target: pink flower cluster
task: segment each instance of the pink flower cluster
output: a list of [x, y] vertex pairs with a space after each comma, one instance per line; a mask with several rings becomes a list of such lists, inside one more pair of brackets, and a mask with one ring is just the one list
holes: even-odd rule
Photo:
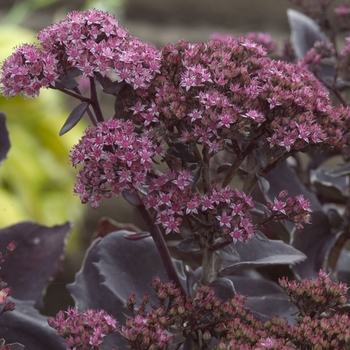
[[[260, 45], [269, 53], [270, 53], [276, 50], [277, 44], [271, 37], [268, 33], [258, 32], [249, 32], [244, 36], [248, 39]], [[236, 37], [232, 34], [216, 32], [212, 34], [210, 38], [214, 40], [219, 40], [223, 42], [225, 42], [230, 41], [230, 40], [235, 38]]]
[[151, 88], [146, 91], [139, 91], [139, 101], [131, 102], [129, 107], [135, 117], [145, 121], [144, 109], [149, 111], [144, 125], [156, 126], [160, 121], [166, 127], [176, 125], [178, 132], [174, 135], [184, 143], [196, 143], [207, 146], [212, 154], [220, 151], [228, 140], [239, 134], [249, 135], [249, 139], [258, 145], [274, 152], [289, 152], [302, 149], [308, 145], [322, 143], [331, 147], [341, 146], [344, 142], [343, 136], [346, 130], [349, 117], [349, 110], [343, 107], [333, 108], [328, 94], [321, 83], [310, 73], [296, 65], [269, 59], [261, 46], [249, 40], [231, 38], [224, 42], [212, 40], [207, 43], [193, 44], [183, 41], [175, 45], [167, 45], [162, 51], [163, 57], [160, 74], [155, 77]]
[[[143, 201], [147, 209], [155, 210], [156, 214], [156, 219], [155, 223], [163, 226], [167, 235], [169, 232], [178, 232], [183, 216], [192, 221], [192, 224], [199, 227], [204, 223], [205, 229], [209, 229], [225, 235], [230, 235], [235, 243], [238, 240], [245, 242], [250, 240], [254, 233], [254, 228], [249, 211], [255, 206], [251, 197], [239, 190], [233, 190], [228, 186], [224, 188], [220, 188], [218, 184], [213, 184], [212, 189], [203, 195], [191, 188], [193, 177], [189, 171], [174, 172], [176, 171], [169, 171], [163, 175], [149, 181], [149, 189], [147, 196], [143, 197]], [[205, 224], [209, 220], [212, 224]]]
[[26, 97], [33, 97], [38, 94], [41, 87], [55, 86], [55, 80], [66, 75], [70, 68], [78, 68], [82, 75], [91, 77], [98, 73], [104, 76], [110, 74], [118, 81], [125, 81], [135, 89], [148, 87], [155, 74], [159, 71], [160, 63], [160, 52], [152, 46], [132, 37], [126, 29], [120, 26], [113, 16], [105, 12], [93, 10], [82, 12], [71, 12], [66, 19], [45, 29], [39, 33], [37, 37], [41, 46], [27, 45], [20, 46], [4, 63], [2, 67], [2, 75], [0, 81], [2, 85], [2, 92], [6, 97], [21, 94]]
[[[170, 336], [166, 341], [154, 338], [154, 349], [167, 350], [179, 340], [178, 346], [190, 335], [196, 335], [204, 346], [210, 347], [214, 344], [215, 350], [230, 350], [234, 349], [251, 350], [267, 350], [320, 349], [324, 350], [333, 349], [347, 349], [350, 344], [350, 319], [346, 311], [342, 314], [333, 312], [335, 307], [343, 305], [347, 299], [346, 295], [347, 287], [340, 283], [333, 283], [324, 271], [320, 271], [319, 277], [315, 280], [306, 280], [298, 283], [284, 279], [280, 280], [281, 285], [293, 302], [300, 301], [296, 305], [301, 308], [308, 304], [307, 314], [302, 314], [294, 325], [289, 324], [287, 320], [277, 316], [264, 322], [250, 313], [245, 307], [246, 298], [238, 294], [234, 298], [224, 301], [219, 298], [210, 286], [199, 286], [194, 297], [184, 296], [173, 282], [165, 283], [158, 278], [154, 279], [152, 286], [155, 290], [160, 306], [153, 306], [152, 310], [148, 312], [146, 307], [149, 299], [149, 294], [144, 297], [139, 310], [135, 309], [136, 301], [135, 294], [127, 300], [127, 305], [133, 315], [122, 332], [129, 336], [128, 341], [131, 348], [143, 350], [149, 349], [149, 341], [157, 328], [165, 340], [165, 332], [175, 328], [181, 337], [174, 337], [172, 345]], [[139, 333], [133, 331], [138, 327]], [[147, 342], [142, 342], [145, 337]]]
[[129, 349], [140, 349], [159, 350], [168, 349], [172, 342], [172, 337], [168, 335], [160, 325], [156, 325], [157, 321], [157, 318], [154, 319], [143, 317], [139, 315], [134, 318], [127, 318], [125, 327], [123, 327], [121, 332], [128, 342], [134, 346]]
[[53, 54], [41, 51], [37, 46], [25, 44], [17, 48], [13, 54], [8, 59], [3, 62], [2, 69], [2, 75], [0, 80], [2, 87], [2, 94], [9, 97], [21, 94], [26, 97], [33, 97], [39, 94], [39, 90], [42, 88], [47, 88], [51, 85], [54, 85], [55, 80], [59, 77], [57, 70], [58, 61]]
[[310, 213], [311, 211], [310, 204], [309, 200], [305, 199], [302, 194], [295, 197], [288, 197], [285, 201], [284, 199], [287, 195], [287, 191], [281, 191], [277, 199], [275, 197], [273, 202], [269, 202], [266, 204], [267, 208], [271, 210], [273, 215], [275, 219], [288, 219], [292, 221], [296, 224], [297, 229], [303, 229], [302, 223], [310, 223], [311, 219]]
[[319, 318], [322, 313], [326, 312], [330, 313], [335, 307], [343, 305], [347, 302], [347, 292], [348, 288], [346, 284], [333, 282], [324, 270], [320, 270], [319, 275], [317, 279], [304, 279], [302, 282], [290, 281], [286, 278], [279, 279], [279, 283], [289, 297], [290, 301], [298, 307], [299, 311], [302, 316], [311, 316], [311, 318]]
[[162, 150], [151, 141], [152, 137], [151, 131], [141, 136], [135, 129], [135, 125], [130, 121], [111, 119], [107, 121], [86, 129], [85, 134], [78, 144], [72, 150], [70, 156], [72, 164], [75, 168], [79, 164], [83, 166], [77, 177], [77, 183], [74, 190], [75, 193], [80, 196], [83, 203], [90, 201], [95, 209], [103, 197], [110, 198], [112, 194], [119, 195], [122, 191], [127, 190], [132, 192], [142, 187], [147, 183], [146, 176], [152, 168], [153, 164], [153, 157]]
[[80, 350], [101, 349], [102, 344], [105, 337], [110, 334], [118, 331], [119, 325], [115, 319], [104, 311], [88, 310], [83, 313], [79, 313], [75, 308], [69, 308], [66, 312], [62, 311], [59, 311], [55, 318], [48, 318], [48, 324], [57, 331], [57, 334], [66, 340], [66, 348], [72, 350]]

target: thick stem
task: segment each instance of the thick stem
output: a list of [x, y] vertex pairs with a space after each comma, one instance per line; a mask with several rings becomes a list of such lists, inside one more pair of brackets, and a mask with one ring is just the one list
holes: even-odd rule
[[179, 277], [174, 265], [164, 238], [158, 227], [154, 222], [153, 218], [149, 211], [147, 210], [143, 204], [136, 207], [144, 220], [155, 243], [162, 260], [169, 279], [173, 281], [182, 292], [184, 296], [186, 293], [179, 278]]
[[218, 259], [212, 248], [214, 244], [214, 233], [209, 230], [207, 232], [206, 246], [203, 252], [202, 259], [202, 271], [201, 282], [203, 285], [207, 285], [214, 281], [217, 277], [218, 269], [217, 262], [218, 264]]
[[202, 260], [202, 269], [201, 284], [206, 285], [208, 285], [215, 280], [217, 274], [216, 263], [216, 256], [214, 252], [207, 247], [206, 248], [203, 253]]

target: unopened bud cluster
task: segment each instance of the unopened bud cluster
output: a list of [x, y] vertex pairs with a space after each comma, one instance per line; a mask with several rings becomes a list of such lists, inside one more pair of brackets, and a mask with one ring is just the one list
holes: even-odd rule
[[118, 331], [119, 325], [115, 319], [104, 311], [88, 310], [82, 313], [73, 308], [69, 308], [66, 312], [60, 311], [55, 318], [49, 318], [48, 321], [49, 325], [56, 330], [57, 334], [66, 340], [66, 349], [75, 350], [79, 350], [102, 349], [103, 339], [111, 333]]
[[[334, 308], [343, 304], [346, 300], [346, 292], [347, 288], [344, 284], [331, 282], [329, 278], [324, 271], [320, 271], [319, 277], [315, 280], [306, 280], [299, 284], [282, 279], [280, 283], [288, 296], [294, 295], [298, 296], [297, 306], [309, 305], [308, 313], [304, 312], [297, 320], [296, 324], [292, 325], [286, 320], [277, 316], [265, 322], [258, 319], [245, 309], [246, 298], [237, 294], [233, 299], [224, 301], [217, 297], [214, 290], [209, 286], [200, 286], [193, 297], [183, 295], [180, 289], [176, 288], [174, 282], [166, 283], [156, 278], [152, 285], [155, 290], [159, 305], [153, 305], [151, 311], [148, 311], [149, 295], [145, 296], [140, 307], [136, 310], [136, 299], [134, 295], [128, 299], [127, 305], [133, 314], [133, 318], [128, 318], [127, 323], [121, 332], [128, 341], [130, 349], [151, 349], [164, 350], [171, 349], [174, 341], [179, 344], [190, 337], [204, 348], [219, 350], [241, 349], [248, 350], [264, 350], [268, 349], [285, 350], [303, 349], [308, 350], [318, 349], [323, 350], [350, 349], [350, 319], [347, 314], [335, 313]], [[291, 301], [296, 302], [295, 296]], [[314, 308], [312, 312], [311, 303]]]

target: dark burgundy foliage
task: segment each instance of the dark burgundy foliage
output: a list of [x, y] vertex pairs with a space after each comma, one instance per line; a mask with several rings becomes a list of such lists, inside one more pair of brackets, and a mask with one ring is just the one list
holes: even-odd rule
[[[26, 79], [20, 80], [20, 93], [27, 97], [35, 96], [42, 86], [58, 89], [81, 100], [60, 131], [61, 135], [72, 129], [87, 111], [93, 124], [72, 152], [71, 158], [73, 166], [82, 165], [75, 190], [82, 200], [96, 208], [102, 198], [121, 194], [145, 221], [148, 231], [142, 231], [135, 226], [102, 222], [74, 282], [67, 287], [75, 302], [75, 309], [69, 308], [48, 321], [39, 313], [47, 284], [62, 270], [62, 258], [70, 224], [48, 228], [28, 221], [0, 230], [0, 251], [5, 252], [11, 242], [16, 241], [16, 249], [2, 259], [1, 277], [12, 289], [9, 299], [15, 303], [15, 310], [0, 315], [0, 337], [9, 342], [22, 344], [29, 350], [66, 349], [56, 332], [67, 340], [67, 349], [121, 349], [129, 346], [132, 350], [155, 349], [299, 349], [350, 349], [347, 289], [345, 283], [350, 283], [350, 255], [345, 245], [350, 237], [350, 174], [348, 140], [349, 117], [344, 95], [350, 81], [337, 62], [325, 10], [331, 1], [323, 1], [324, 7], [311, 7], [295, 0], [308, 16], [293, 10], [288, 12], [292, 33], [290, 46], [286, 45], [282, 58], [297, 61], [301, 68], [285, 62], [275, 63], [281, 70], [274, 70], [274, 63], [256, 42], [273, 52], [274, 45], [268, 36], [250, 34], [252, 42], [217, 36], [216, 41], [196, 46], [185, 42], [165, 47], [161, 52], [134, 38], [122, 27], [116, 35], [112, 17], [98, 11], [86, 12], [85, 28], [94, 49], [85, 51], [90, 65], [79, 59], [70, 37], [54, 37], [61, 24], [38, 34], [42, 45], [52, 51], [42, 53], [36, 46], [24, 45], [4, 66], [4, 71], [12, 72], [14, 62], [25, 57], [30, 62], [31, 76], [38, 83], [28, 87]], [[303, 100], [310, 90], [291, 84], [297, 101], [291, 101], [289, 87], [274, 85], [292, 67], [300, 72], [320, 97], [311, 103]], [[123, 117], [104, 120], [97, 100], [96, 81], [103, 87], [102, 91], [116, 97], [116, 114]], [[9, 144], [4, 115], [0, 112], [0, 162], [6, 157]], [[222, 60], [229, 64], [232, 52], [221, 42], [233, 44], [235, 58], [242, 66], [229, 71], [224, 79]], [[82, 74], [90, 80], [90, 99], [81, 95], [75, 78]], [[117, 66], [119, 80], [113, 82], [106, 73], [113, 63], [105, 57], [120, 55]], [[350, 29], [344, 23], [350, 9], [339, 7], [334, 12], [343, 19], [338, 24], [338, 33]], [[2, 81], [5, 93], [10, 96], [18, 93], [9, 73]], [[342, 164], [331, 169], [324, 167], [323, 162], [336, 155], [342, 158]], [[228, 101], [237, 98], [236, 121], [231, 115], [217, 112], [233, 106]], [[63, 49], [63, 42], [68, 48], [59, 70], [55, 70], [57, 52]], [[301, 114], [314, 118], [311, 112], [319, 113], [318, 119], [312, 119], [312, 133], [308, 131]], [[92, 34], [98, 26], [91, 26], [92, 20], [107, 22], [98, 37]], [[243, 182], [243, 192], [229, 188], [234, 176]], [[337, 107], [331, 107], [322, 99], [327, 89]], [[288, 104], [290, 115], [279, 121], [282, 104]], [[160, 160], [170, 168], [163, 173], [153, 167]], [[108, 336], [90, 318], [100, 316]], [[340, 61], [350, 53], [350, 40], [338, 57]], [[227, 82], [235, 73], [239, 78], [237, 86]], [[269, 80], [261, 96], [256, 91], [265, 80]], [[118, 44], [122, 49], [112, 53], [108, 43]], [[274, 95], [276, 90], [286, 99], [283, 103]], [[79, 13], [72, 13], [70, 19], [81, 20]], [[11, 344], [10, 350], [23, 349], [19, 344]], [[127, 59], [122, 54], [123, 49], [132, 56]], [[247, 82], [250, 89], [236, 87]], [[38, 62], [30, 60], [37, 55], [41, 58]], [[99, 51], [101, 62], [94, 61]], [[71, 60], [79, 67], [73, 70]], [[317, 78], [306, 72], [307, 67]], [[217, 109], [218, 100], [224, 105]], [[77, 328], [74, 319], [83, 327]], [[219, 93], [212, 89], [217, 84]]]

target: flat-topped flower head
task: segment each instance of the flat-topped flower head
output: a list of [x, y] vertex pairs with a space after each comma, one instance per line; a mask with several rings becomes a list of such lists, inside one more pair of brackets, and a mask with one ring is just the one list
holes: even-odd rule
[[73, 166], [81, 165], [82, 167], [77, 177], [77, 183], [75, 187], [75, 193], [81, 197], [82, 202], [91, 202], [93, 207], [96, 208], [103, 197], [109, 197], [113, 194], [118, 195], [125, 190], [133, 191], [146, 184], [146, 176], [152, 168], [153, 162], [153, 158], [156, 154], [156, 144], [153, 144], [151, 140], [137, 133], [134, 126], [131, 121], [127, 121], [112, 119], [87, 129], [83, 137], [78, 144], [73, 149], [70, 156], [71, 160]]
[[59, 76], [56, 70], [57, 60], [51, 53], [44, 52], [34, 45], [25, 44], [17, 48], [13, 54], [2, 64], [2, 74], [0, 80], [2, 92], [4, 96], [11, 97], [17, 95], [22, 95], [27, 98], [34, 97], [39, 94], [39, 90], [43, 87], [48, 88]]
[[17, 94], [21, 94], [26, 97], [33, 97], [38, 94], [41, 87], [55, 86], [55, 80], [62, 78], [73, 68], [78, 69], [83, 76], [93, 77], [97, 74], [104, 76], [112, 73], [118, 81], [125, 81], [135, 89], [148, 87], [153, 76], [159, 71], [160, 59], [160, 52], [153, 46], [132, 37], [127, 29], [119, 25], [115, 17], [103, 11], [93, 10], [69, 13], [66, 19], [43, 30], [37, 36], [40, 46], [28, 45], [21, 46], [3, 63], [1, 80], [2, 92], [5, 96], [13, 96]]
[[[268, 150], [281, 153], [300, 150], [309, 145], [322, 144], [326, 147], [340, 147], [344, 142], [344, 135], [348, 129], [349, 110], [343, 107], [333, 108], [330, 99], [321, 82], [305, 69], [296, 65], [268, 58], [263, 47], [242, 37], [223, 40], [212, 40], [207, 43], [193, 44], [183, 41], [163, 47], [162, 56], [161, 73], [156, 76], [151, 88], [129, 106], [135, 116], [145, 120], [144, 125], [153, 125], [161, 121], [165, 127], [178, 126], [176, 137], [184, 143], [197, 143], [208, 146], [211, 152], [217, 153], [220, 149], [216, 147], [219, 141], [228, 140], [240, 134]], [[136, 106], [140, 105], [144, 106], [147, 100], [157, 106], [156, 114], [151, 112], [144, 117], [145, 112], [137, 112]], [[226, 143], [221, 141], [221, 149]]]

